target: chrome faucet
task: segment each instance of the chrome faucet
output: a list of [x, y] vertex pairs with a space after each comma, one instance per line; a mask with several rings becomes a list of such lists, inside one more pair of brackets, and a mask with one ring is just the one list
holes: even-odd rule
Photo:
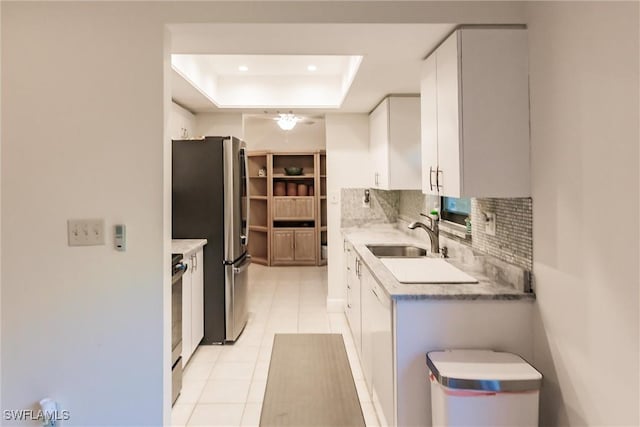
[[422, 214], [421, 215], [426, 217], [430, 222], [429, 226], [421, 222], [415, 221], [409, 224], [408, 228], [413, 230], [419, 227], [425, 230], [430, 238], [431, 248], [431, 252], [436, 254], [440, 253], [439, 244], [439, 229], [437, 216], [435, 219], [433, 217]]

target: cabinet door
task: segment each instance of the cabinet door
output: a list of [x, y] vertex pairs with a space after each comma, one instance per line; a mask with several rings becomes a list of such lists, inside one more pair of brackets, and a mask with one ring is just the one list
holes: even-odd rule
[[193, 351], [191, 342], [192, 330], [192, 286], [193, 264], [188, 258], [183, 261], [187, 264], [187, 269], [182, 277], [182, 361], [184, 367], [191, 356]]
[[376, 282], [372, 282], [373, 286], [368, 290], [374, 297], [373, 311], [372, 353], [373, 399], [379, 418], [385, 418], [380, 420], [381, 425], [394, 425], [393, 349], [391, 300], [384, 292]]
[[354, 342], [359, 358], [362, 352], [362, 330], [361, 307], [361, 279], [358, 272], [362, 268], [362, 262], [356, 257], [352, 264], [352, 278], [350, 284], [353, 297], [352, 300], [352, 309], [353, 315], [352, 330]]
[[294, 261], [294, 234], [292, 230], [273, 230], [272, 237], [272, 259], [275, 261]]
[[370, 114], [369, 119], [369, 150], [373, 169], [372, 184], [373, 188], [388, 189], [388, 176], [389, 172], [388, 165], [389, 124], [389, 99], [387, 98]]
[[361, 354], [362, 347], [361, 336], [361, 324], [360, 297], [360, 278], [357, 273], [358, 269], [358, 258], [356, 257], [352, 247], [348, 247], [346, 253], [345, 259], [346, 265], [347, 295], [347, 306], [346, 310], [347, 318], [349, 324], [356, 349], [359, 357]]
[[200, 343], [204, 335], [204, 270], [203, 249], [199, 249], [193, 256], [193, 261], [195, 261], [195, 267], [191, 277], [192, 290], [191, 288], [192, 296], [191, 300], [192, 302], [191, 309], [192, 313], [191, 322], [191, 343], [192, 351], [195, 351], [197, 347]]
[[273, 220], [284, 219], [290, 219], [296, 217], [296, 203], [295, 198], [287, 197], [273, 197]]
[[361, 364], [363, 371], [363, 375], [367, 383], [369, 394], [371, 394], [373, 387], [373, 332], [376, 322], [375, 317], [375, 306], [377, 302], [371, 290], [374, 279], [366, 267], [360, 266], [361, 278], [360, 282], [361, 286], [361, 320], [362, 318], [361, 333], [362, 346], [361, 355]]
[[303, 198], [299, 198], [295, 199], [295, 217], [301, 219], [315, 219], [314, 198], [312, 197], [305, 197]]
[[387, 157], [387, 190], [421, 190], [421, 132], [420, 128], [421, 102], [419, 96], [393, 96], [389, 98], [388, 138]]
[[309, 230], [295, 230], [294, 235], [295, 240], [294, 245], [294, 259], [297, 261], [313, 261], [316, 257], [315, 230], [311, 229]]
[[436, 184], [436, 170], [438, 166], [438, 126], [437, 99], [438, 95], [437, 91], [436, 68], [436, 54], [434, 53], [423, 62], [421, 80], [421, 127], [422, 169], [422, 192], [426, 194], [437, 194], [438, 190]]
[[438, 179], [442, 195], [453, 197], [459, 197], [461, 184], [460, 177], [461, 172], [460, 167], [461, 144], [460, 131], [460, 96], [459, 77], [460, 69], [458, 37], [460, 32], [456, 30], [436, 51], [437, 101], [438, 166], [439, 170]]

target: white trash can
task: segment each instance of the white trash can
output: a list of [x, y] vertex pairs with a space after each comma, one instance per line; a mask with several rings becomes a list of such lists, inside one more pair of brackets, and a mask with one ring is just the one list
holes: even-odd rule
[[527, 427], [538, 426], [539, 391], [542, 379], [542, 375], [524, 360], [515, 354], [485, 350], [448, 350], [428, 352], [427, 363], [430, 373], [432, 422], [435, 427], [446, 426], [470, 427], [475, 426], [492, 426]]

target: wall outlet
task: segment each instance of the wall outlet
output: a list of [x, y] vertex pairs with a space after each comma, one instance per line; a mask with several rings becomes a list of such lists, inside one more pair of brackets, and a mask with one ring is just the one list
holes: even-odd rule
[[105, 244], [104, 231], [104, 219], [81, 219], [77, 220], [68, 220], [68, 246], [90, 246], [103, 245]]
[[484, 212], [485, 218], [485, 232], [487, 235], [494, 236], [496, 235], [496, 214], [492, 212], [486, 212], [485, 214]]

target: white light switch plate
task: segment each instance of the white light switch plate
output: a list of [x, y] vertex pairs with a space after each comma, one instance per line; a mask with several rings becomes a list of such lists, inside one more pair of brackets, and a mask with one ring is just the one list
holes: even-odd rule
[[332, 191], [329, 197], [331, 205], [332, 204], [338, 204], [339, 202], [339, 193], [335, 191]]
[[68, 246], [87, 246], [104, 245], [105, 241], [104, 234], [104, 219], [80, 219], [76, 220], [68, 220]]

